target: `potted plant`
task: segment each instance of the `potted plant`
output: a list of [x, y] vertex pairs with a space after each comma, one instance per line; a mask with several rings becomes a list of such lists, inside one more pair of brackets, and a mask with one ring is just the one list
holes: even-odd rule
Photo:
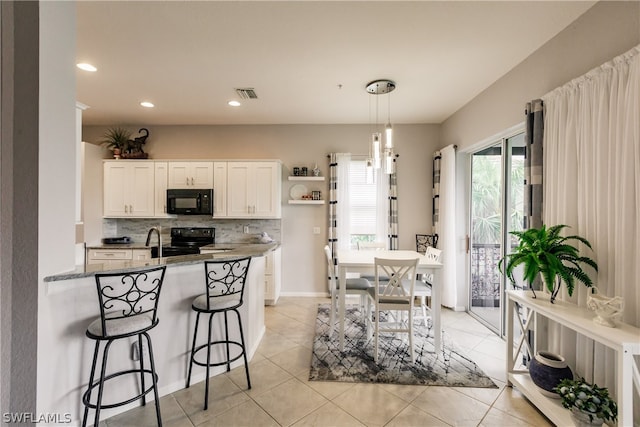
[[109, 128], [103, 137], [102, 144], [105, 147], [109, 149], [113, 152], [115, 158], [120, 158], [121, 152], [126, 151], [128, 146], [131, 135], [131, 132], [124, 128], [118, 127]]
[[515, 283], [513, 273], [515, 268], [522, 264], [524, 268], [524, 279], [532, 284], [539, 274], [551, 295], [550, 302], [554, 302], [563, 281], [566, 285], [569, 296], [573, 293], [575, 282], [581, 282], [588, 287], [594, 286], [592, 280], [581, 266], [585, 264], [597, 271], [597, 263], [589, 257], [579, 255], [579, 251], [576, 247], [571, 245], [571, 241], [581, 242], [590, 249], [592, 249], [590, 244], [585, 238], [574, 235], [565, 237], [560, 235], [561, 231], [568, 226], [563, 224], [552, 226], [547, 229], [545, 225], [538, 229], [533, 228], [522, 231], [514, 231], [510, 233], [519, 238], [519, 243], [513, 253], [507, 255], [500, 260], [499, 267], [501, 271], [506, 260], [506, 271], [511, 281]]
[[574, 418], [578, 425], [602, 425], [604, 421], [610, 421], [615, 422], [617, 419], [617, 404], [609, 395], [608, 389], [586, 382], [584, 378], [577, 380], [565, 379], [560, 382], [554, 390], [557, 392], [561, 399], [562, 406], [571, 410]]

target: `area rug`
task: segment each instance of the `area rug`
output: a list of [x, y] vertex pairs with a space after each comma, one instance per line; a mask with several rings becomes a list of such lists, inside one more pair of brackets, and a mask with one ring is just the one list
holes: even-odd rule
[[331, 337], [328, 336], [329, 326], [329, 304], [323, 304], [318, 306], [318, 312], [309, 381], [329, 381], [400, 384], [405, 385], [423, 385], [488, 388], [497, 388], [496, 384], [471, 360], [456, 350], [448, 335], [443, 333], [443, 349], [437, 353], [434, 352], [433, 334], [429, 334], [429, 329], [423, 326], [414, 328], [414, 344], [415, 364], [411, 363], [406, 334], [380, 334], [378, 363], [374, 361], [374, 339], [367, 339], [367, 332], [358, 308], [350, 306], [346, 309], [345, 332], [345, 352], [340, 352], [337, 326]]

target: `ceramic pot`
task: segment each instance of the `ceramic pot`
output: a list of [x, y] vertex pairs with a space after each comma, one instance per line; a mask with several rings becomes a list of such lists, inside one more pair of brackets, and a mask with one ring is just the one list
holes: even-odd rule
[[573, 373], [562, 356], [546, 351], [539, 351], [531, 361], [529, 365], [529, 372], [531, 379], [539, 389], [541, 393], [549, 397], [556, 398], [560, 397], [553, 389], [564, 378], [573, 379]]
[[587, 307], [591, 310], [595, 311], [596, 315], [593, 320], [595, 323], [609, 327], [616, 327], [617, 322], [622, 315], [624, 308], [624, 302], [620, 296], [611, 298], [598, 294], [597, 288], [593, 288], [594, 292], [587, 295]]
[[575, 408], [571, 408], [572, 417], [574, 424], [578, 427], [586, 427], [603, 426], [604, 420], [600, 418], [594, 416], [592, 420], [588, 414]]

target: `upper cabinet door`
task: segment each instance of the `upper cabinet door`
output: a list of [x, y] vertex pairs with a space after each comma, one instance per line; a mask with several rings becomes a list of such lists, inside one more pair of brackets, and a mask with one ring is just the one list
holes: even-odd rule
[[153, 162], [135, 161], [130, 162], [122, 161], [104, 163], [104, 196], [103, 215], [107, 217], [153, 217], [155, 212], [154, 200], [155, 174]]
[[214, 194], [214, 217], [220, 218], [223, 217], [227, 217], [227, 162], [214, 162], [214, 180], [213, 184]]
[[103, 215], [106, 217], [117, 217], [128, 216], [128, 198], [126, 193], [129, 170], [126, 162], [104, 162], [104, 183], [103, 206]]
[[228, 162], [227, 167], [227, 213], [228, 217], [241, 218], [246, 218], [252, 216], [250, 200], [254, 197], [252, 188], [253, 184], [251, 163], [245, 162]]
[[261, 162], [254, 164], [255, 187], [254, 216], [261, 218], [281, 218], [281, 181], [280, 164], [275, 162]]
[[192, 187], [200, 189], [208, 189], [213, 188], [214, 177], [213, 172], [213, 162], [192, 162], [191, 165]]
[[133, 162], [131, 165], [131, 176], [129, 198], [130, 202], [129, 215], [139, 217], [147, 217], [154, 216], [155, 212], [154, 196], [155, 180], [155, 173], [154, 164], [151, 162], [137, 163]]
[[191, 188], [204, 189], [213, 188], [213, 162], [168, 162], [168, 187], [173, 189], [182, 188]]
[[166, 194], [168, 186], [168, 162], [155, 162], [155, 202], [154, 206], [155, 206], [154, 212], [155, 216], [168, 216], [166, 209]]
[[281, 167], [279, 162], [227, 162], [227, 216], [238, 218], [281, 218], [281, 213], [281, 181]]

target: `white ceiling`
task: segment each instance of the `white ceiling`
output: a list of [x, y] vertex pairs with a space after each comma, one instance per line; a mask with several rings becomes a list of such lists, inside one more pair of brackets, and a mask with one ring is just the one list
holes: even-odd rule
[[[317, 1], [248, 2], [244, 1], [145, 1], [113, 2], [79, 1], [77, 5], [77, 62], [91, 62], [99, 69], [94, 73], [77, 70], [77, 100], [91, 107], [83, 113], [83, 123], [96, 125], [227, 124], [316, 124], [369, 123], [376, 120], [375, 105], [379, 103], [379, 122], [386, 121], [389, 100], [392, 123], [440, 123], [527, 57], [586, 11], [595, 2], [567, 1], [411, 1]], [[364, 90], [367, 82], [383, 78], [395, 80], [398, 88], [389, 95], [370, 95]], [[260, 99], [243, 101], [242, 107], [229, 107], [227, 101], [238, 98], [233, 88], [253, 87]], [[145, 99], [153, 102], [157, 108], [145, 109], [138, 104]]]

